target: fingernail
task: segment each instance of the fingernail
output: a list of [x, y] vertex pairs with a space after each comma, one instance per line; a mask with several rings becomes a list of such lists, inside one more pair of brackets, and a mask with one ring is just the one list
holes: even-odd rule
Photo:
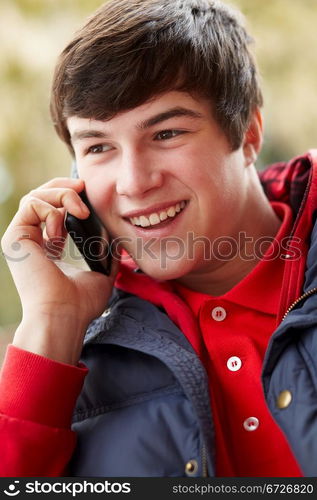
[[84, 202], [80, 201], [79, 204], [80, 207], [85, 213], [90, 214], [90, 211], [86, 204]]

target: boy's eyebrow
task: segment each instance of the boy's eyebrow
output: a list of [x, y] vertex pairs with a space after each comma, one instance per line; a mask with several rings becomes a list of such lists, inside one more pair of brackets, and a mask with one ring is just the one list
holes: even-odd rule
[[187, 108], [179, 107], [175, 107], [160, 113], [152, 117], [141, 122], [137, 126], [137, 128], [146, 129], [166, 120], [176, 117], [181, 116], [185, 116], [193, 118], [203, 118], [203, 115], [197, 111]]
[[82, 140], [88, 138], [106, 138], [107, 134], [99, 130], [87, 129], [83, 129], [85, 130], [75, 130], [73, 134], [71, 134], [71, 142], [72, 144], [80, 140]]
[[[137, 128], [143, 130], [151, 127], [162, 122], [174, 117], [185, 116], [193, 118], [203, 118], [203, 115], [197, 111], [191, 109], [180, 107], [176, 107], [157, 114], [137, 124]], [[80, 140], [88, 138], [100, 138], [104, 139], [110, 136], [109, 134], [100, 130], [88, 129], [82, 130], [75, 130], [71, 137], [71, 142], [74, 143]]]

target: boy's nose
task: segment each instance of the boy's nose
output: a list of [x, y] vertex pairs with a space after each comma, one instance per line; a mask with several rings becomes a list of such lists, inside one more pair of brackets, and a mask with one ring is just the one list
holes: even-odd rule
[[149, 159], [136, 154], [130, 154], [122, 157], [121, 165], [119, 166], [116, 186], [116, 190], [119, 195], [134, 196], [139, 196], [144, 194], [150, 190], [162, 186], [163, 178], [162, 170], [154, 165]]

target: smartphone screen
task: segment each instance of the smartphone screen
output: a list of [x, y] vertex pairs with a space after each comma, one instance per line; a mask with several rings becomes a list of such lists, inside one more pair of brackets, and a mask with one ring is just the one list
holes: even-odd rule
[[90, 214], [87, 219], [82, 220], [66, 212], [65, 223], [65, 227], [81, 254], [91, 270], [105, 274], [109, 276], [111, 271], [111, 257], [109, 236], [104, 226], [94, 211], [84, 190], [79, 195], [82, 200], [90, 210]]

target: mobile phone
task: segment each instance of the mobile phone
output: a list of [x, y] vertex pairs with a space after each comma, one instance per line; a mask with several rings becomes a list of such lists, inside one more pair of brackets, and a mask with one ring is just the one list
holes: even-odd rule
[[79, 195], [82, 201], [86, 204], [90, 211], [88, 218], [84, 219], [80, 219], [67, 212], [65, 218], [64, 224], [67, 231], [86, 262], [91, 270], [102, 273], [109, 276], [111, 271], [111, 256], [109, 236], [103, 224], [95, 213], [84, 190]]

